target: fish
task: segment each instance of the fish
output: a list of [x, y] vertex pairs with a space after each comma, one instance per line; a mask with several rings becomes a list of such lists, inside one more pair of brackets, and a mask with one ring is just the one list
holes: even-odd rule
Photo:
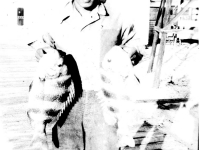
[[57, 136], [53, 132], [54, 130], [56, 134], [57, 132], [56, 130], [60, 120], [63, 120], [63, 117], [66, 111], [70, 111], [70, 107], [72, 107], [78, 100], [81, 97], [83, 89], [82, 88], [82, 84], [80, 76], [76, 62], [72, 55], [66, 53], [61, 50], [55, 49], [51, 47], [45, 47], [44, 50], [49, 53], [43, 55], [38, 64], [37, 70], [33, 79], [29, 87], [28, 101], [27, 108], [27, 115], [29, 119], [31, 125], [33, 129], [33, 135], [30, 146], [39, 145], [41, 149], [47, 150], [49, 147], [47, 140], [47, 133], [46, 128], [48, 124], [52, 129], [52, 139], [55, 146], [59, 148], [59, 142]]
[[135, 147], [135, 142], [133, 138], [139, 128], [146, 120], [150, 121], [152, 114], [156, 111], [157, 107], [157, 103], [142, 103], [141, 101], [146, 93], [142, 86], [141, 87], [141, 82], [140, 78], [135, 75], [134, 68], [134, 64], [132, 64], [131, 57], [119, 46], [113, 46], [110, 50], [105, 56], [102, 61], [100, 71], [101, 81], [100, 83], [101, 89], [98, 94], [100, 98], [100, 102], [105, 123], [110, 126], [114, 127], [116, 130], [116, 136], [119, 138], [116, 144], [119, 149], [122, 149], [128, 146], [131, 147]]

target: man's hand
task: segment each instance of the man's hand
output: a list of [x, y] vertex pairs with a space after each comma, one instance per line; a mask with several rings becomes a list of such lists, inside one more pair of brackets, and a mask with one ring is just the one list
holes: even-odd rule
[[139, 52], [138, 51], [136, 48], [124, 46], [121, 48], [126, 52], [127, 52], [131, 60], [133, 66], [137, 65], [139, 63], [143, 56], [144, 55]]
[[46, 54], [46, 52], [43, 48], [39, 48], [41, 49], [36, 50], [36, 54], [35, 55], [37, 63], [38, 61], [39, 63], [39, 60], [44, 56], [42, 55]]
[[38, 62], [39, 62], [41, 58], [42, 58], [45, 53], [46, 55], [49, 51], [54, 50], [47, 47], [44, 48], [41, 48], [37, 49], [35, 55], [37, 63]]
[[49, 33], [45, 33], [47, 34], [44, 34], [42, 38], [43, 38], [43, 42], [47, 44], [51, 47], [55, 49], [56, 49], [56, 47], [54, 39], [51, 37]]
[[49, 33], [47, 33], [43, 35], [42, 38], [39, 39], [35, 41], [28, 44], [28, 46], [32, 47], [32, 48], [36, 49], [36, 53], [35, 55], [37, 62], [39, 61], [41, 57], [43, 57], [44, 54], [46, 54], [50, 47], [54, 49], [58, 49], [56, 47], [56, 45], [54, 40]]

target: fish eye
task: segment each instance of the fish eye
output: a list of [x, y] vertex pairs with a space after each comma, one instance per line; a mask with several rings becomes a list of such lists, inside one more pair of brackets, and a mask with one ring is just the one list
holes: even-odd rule
[[63, 65], [59, 64], [58, 67], [61, 67]]

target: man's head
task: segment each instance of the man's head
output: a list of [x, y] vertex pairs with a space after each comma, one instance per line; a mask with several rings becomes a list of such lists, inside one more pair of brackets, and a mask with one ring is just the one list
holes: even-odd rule
[[75, 2], [79, 5], [81, 5], [79, 6], [87, 10], [91, 10], [96, 7], [97, 4], [99, 0], [75, 0]]

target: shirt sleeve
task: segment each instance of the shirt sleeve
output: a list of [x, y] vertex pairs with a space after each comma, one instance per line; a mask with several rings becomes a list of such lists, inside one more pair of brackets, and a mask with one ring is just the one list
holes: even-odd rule
[[121, 34], [121, 40], [122, 40], [121, 44], [121, 48], [129, 54], [130, 56], [136, 52], [140, 53], [144, 53], [142, 52], [143, 50], [144, 44], [142, 44], [141, 40], [140, 31], [136, 23], [136, 20], [135, 15], [131, 9], [127, 8], [127, 10], [123, 10], [121, 17], [122, 21]]

